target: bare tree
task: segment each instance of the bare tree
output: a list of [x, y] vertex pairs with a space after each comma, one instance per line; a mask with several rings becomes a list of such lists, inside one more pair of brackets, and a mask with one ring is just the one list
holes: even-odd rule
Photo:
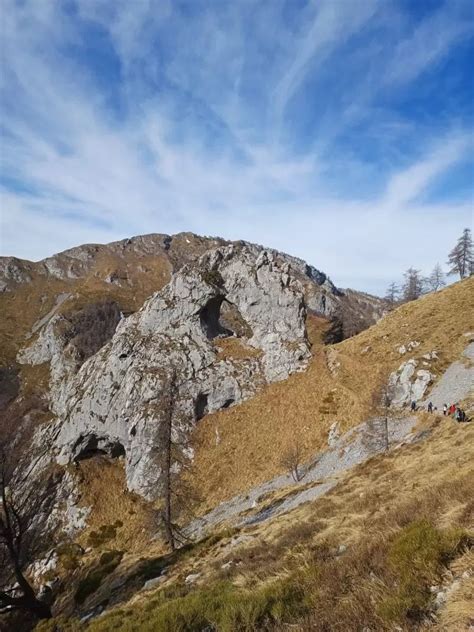
[[379, 409], [382, 415], [383, 423], [383, 439], [386, 452], [389, 448], [389, 430], [388, 426], [389, 412], [392, 401], [391, 395], [389, 389], [386, 385], [383, 385], [379, 393]]
[[423, 280], [421, 276], [420, 271], [411, 267], [404, 273], [404, 282], [402, 290], [403, 296], [403, 300], [407, 302], [415, 300], [421, 296], [423, 292], [424, 288]]
[[195, 494], [190, 488], [182, 473], [189, 468], [189, 459], [186, 455], [185, 445], [180, 441], [177, 421], [180, 417], [177, 399], [178, 392], [176, 371], [172, 371], [168, 376], [165, 400], [161, 402], [165, 412], [161, 420], [158, 441], [160, 445], [158, 459], [161, 472], [161, 494], [162, 506], [160, 514], [160, 520], [167, 543], [172, 551], [186, 543], [189, 539], [178, 524], [178, 519], [182, 519], [183, 515], [193, 516], [192, 506], [196, 499]]
[[293, 445], [286, 449], [282, 455], [280, 462], [281, 466], [285, 468], [291, 475], [295, 482], [299, 482], [302, 478], [302, 474], [300, 468], [302, 454], [301, 445], [296, 441]]
[[51, 618], [51, 611], [49, 605], [39, 598], [27, 574], [27, 569], [47, 546], [48, 540], [48, 532], [46, 524], [54, 497], [55, 477], [51, 475], [40, 481], [33, 473], [36, 462], [25, 468], [17, 467], [11, 445], [1, 442], [0, 447], [0, 612], [9, 612], [17, 610], [27, 612], [41, 619]]
[[427, 284], [431, 291], [435, 292], [437, 291], [446, 285], [445, 279], [445, 275], [439, 263], [437, 263], [434, 268], [427, 280]]
[[373, 393], [372, 400], [372, 408], [375, 415], [367, 424], [365, 436], [365, 443], [371, 450], [378, 451], [382, 448], [384, 451], [388, 451], [390, 447], [389, 425], [390, 411], [392, 400], [390, 390], [385, 383], [380, 388]]
[[384, 298], [390, 306], [394, 306], [399, 300], [400, 296], [400, 289], [398, 285], [394, 282], [392, 282], [387, 289], [386, 294]]
[[456, 245], [449, 254], [448, 259], [448, 264], [450, 267], [448, 274], [459, 274], [461, 280], [471, 274], [474, 261], [473, 246], [470, 228], [465, 228], [461, 236], [458, 240]]

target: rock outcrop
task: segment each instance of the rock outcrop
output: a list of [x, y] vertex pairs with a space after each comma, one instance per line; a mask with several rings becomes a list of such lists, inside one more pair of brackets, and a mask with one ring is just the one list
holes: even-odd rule
[[[268, 251], [231, 245], [218, 248], [202, 256], [196, 266], [184, 266], [163, 289], [148, 299], [139, 311], [122, 320], [111, 306], [107, 312], [110, 322], [96, 342], [97, 351], [80, 363], [78, 359], [77, 333], [72, 339], [61, 330], [62, 316], [54, 316], [32, 344], [19, 355], [19, 361], [34, 364], [49, 360], [51, 364], [51, 407], [57, 418], [54, 442], [58, 461], [63, 464], [99, 453], [125, 457], [128, 488], [152, 499], [159, 493], [160, 477], [159, 460], [161, 427], [171, 419], [174, 440], [186, 450], [188, 437], [195, 424], [206, 414], [237, 403], [254, 394], [261, 384], [284, 379], [291, 373], [304, 368], [310, 355], [305, 328], [305, 307], [303, 289], [289, 263], [283, 262]], [[221, 358], [216, 341], [229, 337], [235, 338], [244, 351], [237, 357]], [[103, 345], [114, 328], [113, 337]], [[83, 315], [78, 322], [88, 322]]]
[[417, 359], [410, 359], [400, 365], [397, 371], [390, 375], [388, 386], [390, 395], [391, 405], [399, 408], [407, 405], [412, 401], [418, 402], [422, 399], [429, 385], [432, 381], [434, 376], [426, 369], [417, 369], [418, 363]]

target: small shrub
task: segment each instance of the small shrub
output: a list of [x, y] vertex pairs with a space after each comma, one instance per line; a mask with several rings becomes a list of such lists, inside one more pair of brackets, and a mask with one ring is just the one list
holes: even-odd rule
[[80, 559], [84, 552], [81, 546], [75, 543], [68, 542], [61, 545], [57, 550], [59, 561], [64, 570], [73, 571], [80, 566]]
[[163, 571], [169, 563], [169, 559], [165, 556], [161, 556], [161, 557], [143, 560], [140, 564], [137, 570], [134, 574], [134, 577], [139, 577], [145, 581], [152, 579], [161, 575]]
[[123, 526], [122, 521], [118, 520], [113, 524], [109, 525], [102, 525], [99, 529], [99, 531], [93, 531], [89, 534], [87, 542], [90, 547], [97, 548], [109, 542], [115, 538], [117, 534], [117, 529]]

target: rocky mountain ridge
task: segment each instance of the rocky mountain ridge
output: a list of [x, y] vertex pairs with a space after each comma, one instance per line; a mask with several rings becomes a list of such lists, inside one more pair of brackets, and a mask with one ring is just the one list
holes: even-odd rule
[[78, 302], [77, 294], [100, 294], [117, 300], [125, 313], [136, 311], [147, 297], [164, 286], [183, 265], [197, 266], [201, 256], [206, 252], [221, 246], [232, 244], [236, 250], [244, 248], [253, 252], [256, 256], [265, 250], [281, 261], [290, 265], [296, 278], [303, 283], [307, 308], [319, 314], [337, 320], [338, 328], [337, 335], [340, 339], [354, 334], [376, 322], [386, 310], [386, 304], [376, 297], [352, 290], [338, 290], [327, 275], [300, 259], [277, 251], [243, 241], [230, 242], [220, 238], [200, 237], [191, 233], [180, 233], [176, 235], [153, 234], [134, 237], [104, 245], [90, 244], [76, 247], [35, 263], [13, 257], [0, 257], [0, 297], [26, 292], [28, 288], [42, 287], [43, 291], [36, 306], [30, 299], [28, 307], [31, 318], [35, 317], [29, 328], [48, 313], [46, 307], [54, 310], [56, 297], [63, 293], [71, 294], [66, 299], [70, 307]]
[[[109, 342], [78, 367], [68, 338], [60, 334], [61, 317], [53, 317], [43, 328], [34, 342], [18, 355], [19, 363], [32, 365], [51, 362], [50, 407], [57, 419], [57, 432], [54, 440], [60, 463], [81, 459], [96, 453], [125, 454], [128, 487], [151, 499], [159, 493], [160, 470], [157, 457], [161, 425], [171, 416], [173, 431], [184, 446], [195, 424], [206, 414], [238, 403], [254, 394], [261, 384], [283, 379], [306, 365], [310, 354], [305, 328], [305, 309], [302, 284], [290, 274], [290, 266], [264, 250], [259, 254], [249, 248], [237, 249], [232, 245], [218, 248], [202, 256], [197, 267], [184, 266], [163, 289], [148, 299], [140, 310], [126, 319], [113, 312], [116, 328]], [[215, 341], [230, 339], [239, 347], [240, 355], [221, 358]]]

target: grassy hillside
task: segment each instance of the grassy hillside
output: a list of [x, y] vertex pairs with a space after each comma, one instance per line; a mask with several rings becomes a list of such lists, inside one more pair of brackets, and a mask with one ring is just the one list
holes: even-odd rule
[[[118, 567], [104, 573], [99, 582], [100, 599], [128, 601], [88, 625], [72, 620], [56, 629], [51, 622], [38, 626], [38, 632], [57, 630], [86, 630], [90, 632], [170, 632], [212, 629], [223, 631], [244, 630], [351, 631], [370, 629], [379, 632], [394, 630], [431, 630], [435, 632], [465, 632], [473, 614], [471, 598], [474, 590], [474, 517], [472, 451], [474, 424], [456, 424], [449, 418], [420, 415], [420, 427], [428, 438], [372, 459], [341, 478], [337, 487], [325, 496], [271, 522], [244, 529], [218, 533], [175, 555], [160, 556], [151, 549], [147, 554], [124, 556]], [[157, 575], [163, 567], [166, 579], [158, 589], [144, 592], [133, 588], [137, 575], [154, 568]], [[452, 588], [453, 582], [458, 582], [435, 621], [429, 618], [437, 591]], [[192, 585], [184, 581], [191, 573], [197, 578]], [[97, 603], [92, 593], [88, 604]]]
[[[313, 343], [313, 359], [307, 371], [292, 376], [284, 382], [271, 384], [253, 398], [237, 407], [206, 416], [200, 423], [195, 434], [196, 463], [189, 477], [202, 499], [201, 511], [281, 472], [281, 455], [296, 442], [300, 444], [303, 457], [309, 458], [326, 445], [329, 427], [337, 421], [342, 432], [358, 424], [370, 414], [374, 406], [374, 397], [381, 385], [386, 383], [390, 373], [398, 368], [402, 362], [436, 350], [438, 359], [430, 363], [430, 371], [439, 376], [452, 361], [456, 360], [469, 341], [465, 334], [474, 331], [474, 276], [435, 294], [430, 294], [414, 302], [403, 305], [357, 336], [335, 345], [323, 346], [321, 340], [325, 325], [322, 319], [310, 320], [309, 330]], [[403, 355], [398, 350], [401, 345], [406, 345], [411, 341], [420, 342], [419, 346]]]
[[[214, 532], [170, 555], [154, 537], [156, 526], [153, 509], [125, 490], [120, 462], [81, 463], [84, 505], [94, 505], [88, 529], [78, 539], [86, 553], [64, 549], [59, 564], [66, 583], [56, 604], [56, 620], [38, 625], [37, 632], [148, 632], [296, 630], [301, 632], [396, 631], [466, 632], [474, 622], [474, 511], [473, 424], [456, 424], [451, 418], [419, 412], [417, 431], [419, 439], [373, 458], [339, 476], [337, 486], [323, 496], [276, 518], [255, 525]], [[429, 368], [440, 375], [473, 338], [474, 279], [469, 279], [394, 311], [372, 328], [341, 344], [322, 347], [326, 321], [312, 318], [309, 325], [315, 355], [309, 370], [268, 388], [247, 403], [202, 419], [196, 433], [195, 488], [200, 487], [200, 511], [281, 471], [281, 452], [298, 437], [307, 456], [326, 445], [328, 428], [335, 419], [344, 430], [360, 422], [371, 411], [374, 391], [402, 361], [436, 350], [439, 358]], [[88, 623], [80, 623], [77, 617], [105, 606], [106, 613]], [[397, 348], [414, 340], [420, 345], [402, 356]], [[143, 590], [144, 583], [163, 574], [161, 581], [152, 590]]]

